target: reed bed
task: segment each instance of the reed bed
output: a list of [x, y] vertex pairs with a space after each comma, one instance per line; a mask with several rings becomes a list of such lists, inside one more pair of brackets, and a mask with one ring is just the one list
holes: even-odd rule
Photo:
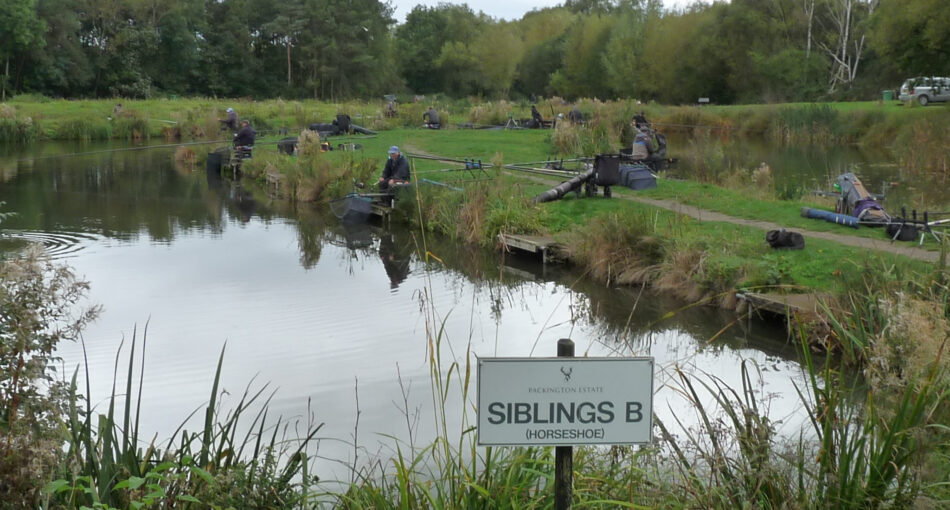
[[[427, 231], [457, 239], [467, 244], [488, 247], [496, 246], [498, 235], [503, 232], [536, 233], [542, 230], [544, 211], [533, 206], [522, 189], [523, 185], [508, 177], [503, 176], [495, 170], [489, 170], [495, 176], [485, 180], [463, 184], [464, 192], [425, 184], [418, 184], [412, 192], [405, 193], [397, 203], [396, 217]], [[423, 186], [427, 187], [424, 192], [419, 189]]]
[[270, 177], [280, 179], [282, 189], [288, 190], [289, 197], [298, 202], [328, 202], [354, 190], [354, 183], [373, 182], [379, 164], [376, 159], [364, 159], [347, 152], [343, 157], [331, 157], [327, 154], [320, 152], [320, 140], [316, 135], [302, 134], [298, 157], [291, 157], [274, 153], [259, 153], [242, 164], [242, 172], [249, 178], [264, 181]]
[[659, 265], [666, 256], [666, 245], [663, 233], [657, 226], [655, 217], [648, 214], [640, 214], [622, 217], [616, 213], [595, 218], [585, 225], [576, 228], [568, 234], [567, 254], [572, 261], [586, 268], [592, 278], [616, 285], [648, 284], [657, 276]]
[[0, 143], [13, 144], [23, 144], [30, 143], [36, 140], [40, 133], [39, 125], [30, 116], [19, 115], [15, 108], [6, 104], [0, 104]]

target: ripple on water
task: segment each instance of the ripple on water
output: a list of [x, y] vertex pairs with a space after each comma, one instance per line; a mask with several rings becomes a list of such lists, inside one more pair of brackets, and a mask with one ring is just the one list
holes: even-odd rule
[[54, 232], [19, 230], [7, 230], [0, 231], [0, 249], [24, 247], [28, 244], [35, 243], [43, 245], [46, 252], [53, 260], [60, 260], [74, 257], [81, 251], [103, 241], [105, 237], [99, 234], [68, 232]]

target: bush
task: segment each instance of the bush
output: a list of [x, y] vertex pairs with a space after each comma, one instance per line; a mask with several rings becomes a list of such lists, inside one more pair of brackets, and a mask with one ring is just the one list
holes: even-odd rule
[[75, 310], [88, 289], [88, 284], [76, 278], [68, 268], [56, 265], [42, 252], [42, 247], [33, 245], [18, 257], [5, 261], [0, 268], [0, 391], [0, 481], [0, 501], [15, 507], [36, 507], [40, 490], [63, 460], [60, 433], [62, 418], [66, 414], [68, 389], [64, 381], [56, 378], [55, 365], [59, 360], [55, 355], [56, 346], [63, 340], [75, 340], [85, 325], [95, 319], [99, 311], [97, 307]]

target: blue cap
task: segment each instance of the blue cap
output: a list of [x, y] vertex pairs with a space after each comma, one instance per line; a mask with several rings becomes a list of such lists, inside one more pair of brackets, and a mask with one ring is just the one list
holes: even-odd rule
[[400, 152], [398, 147], [396, 146], [391, 146], [388, 151], [389, 154], [394, 154]]

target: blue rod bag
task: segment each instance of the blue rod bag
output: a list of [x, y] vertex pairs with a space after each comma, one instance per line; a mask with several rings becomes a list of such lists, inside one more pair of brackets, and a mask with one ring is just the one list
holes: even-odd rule
[[848, 215], [836, 213], [829, 211], [804, 207], [801, 210], [801, 215], [806, 218], [819, 219], [833, 223], [839, 224], [854, 228], [859, 228], [859, 219], [855, 217]]

